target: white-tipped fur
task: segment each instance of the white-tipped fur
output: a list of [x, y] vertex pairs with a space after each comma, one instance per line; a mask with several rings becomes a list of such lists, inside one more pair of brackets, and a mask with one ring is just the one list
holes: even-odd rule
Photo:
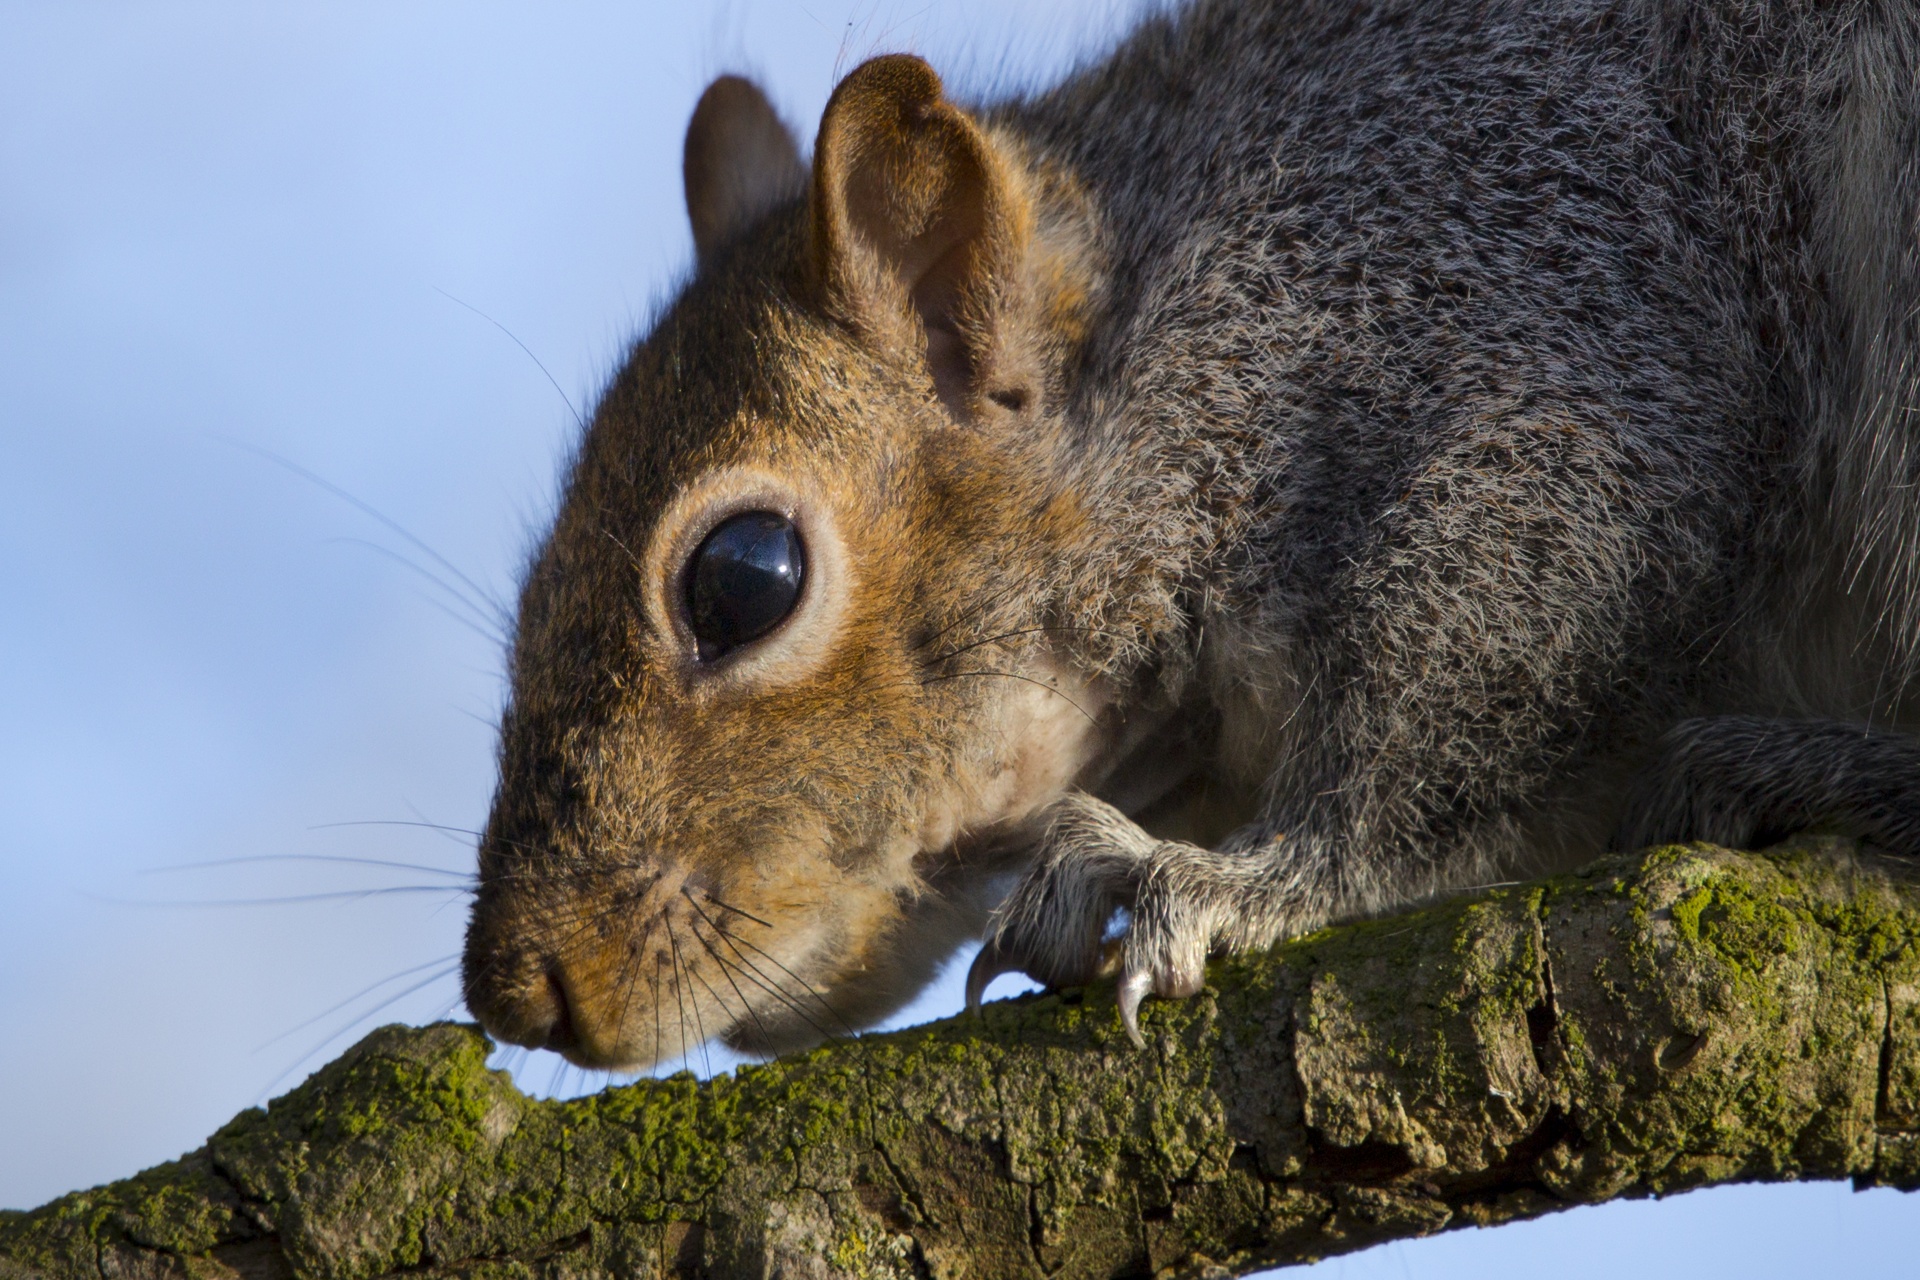
[[[1113, 54], [1046, 92], [968, 110], [916, 58], [879, 57], [850, 73], [827, 108], [805, 193], [787, 135], [757, 90], [723, 81], [695, 116], [687, 171], [700, 268], [603, 401], [523, 599], [501, 773], [467, 954], [469, 1005], [501, 1033], [601, 1057], [671, 1045], [646, 1019], [718, 1020], [735, 1043], [782, 1049], [816, 1033], [814, 1005], [871, 1022], [919, 986], [1014, 871], [968, 991], [1010, 966], [1060, 984], [1116, 973], [1130, 1031], [1142, 996], [1197, 990], [1206, 957], [1435, 894], [1581, 862], [1615, 839], [1756, 839], [1821, 825], [1920, 856], [1920, 621], [1920, 0], [1199, 0], [1152, 15]], [[688, 540], [743, 467], [767, 473], [742, 492], [820, 540], [820, 572], [789, 621], [732, 666], [692, 672], [668, 605]], [[647, 894], [662, 865], [690, 866], [722, 914], [711, 921]], [[649, 586], [637, 592], [625, 547], [643, 547]], [[721, 953], [743, 930], [769, 957]]]
[[1850, 588], [1867, 595], [1874, 640], [1887, 646], [1892, 669], [1880, 697], [1893, 703], [1920, 672], [1920, 473], [1920, 6], [1896, 2], [1863, 6], [1825, 76], [1840, 102], [1823, 149], [1826, 186], [1818, 209], [1820, 246], [1836, 312], [1835, 365], [1827, 374], [1827, 393], [1819, 407], [1822, 429], [1805, 440], [1807, 468], [1827, 492], [1836, 518]]

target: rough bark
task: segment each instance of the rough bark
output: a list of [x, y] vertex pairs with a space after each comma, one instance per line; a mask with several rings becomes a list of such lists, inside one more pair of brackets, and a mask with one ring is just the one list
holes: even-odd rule
[[182, 1160], [0, 1220], [0, 1277], [513, 1276], [1099, 1276], [1241, 1272], [1465, 1225], [1486, 1225], [1622, 1196], [1664, 1195], [1727, 1181], [1852, 1178], [1860, 1185], [1920, 1186], [1920, 891], [1829, 839], [1753, 856], [1693, 845], [1604, 861], [1586, 872], [1325, 931], [1262, 955], [1217, 963], [1201, 997], [1147, 1005], [1145, 1052], [1128, 1046], [1107, 987], [994, 1004], [984, 1015], [836, 1045], [703, 1083], [683, 1074], [568, 1102], [533, 1102], [485, 1065], [489, 1044], [469, 1027], [383, 1028], [269, 1107], [243, 1113]]

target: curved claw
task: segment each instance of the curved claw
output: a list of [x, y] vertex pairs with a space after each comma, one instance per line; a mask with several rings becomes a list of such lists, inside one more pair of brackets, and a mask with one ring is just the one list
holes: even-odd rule
[[1145, 1049], [1146, 1042], [1138, 1024], [1138, 1010], [1144, 998], [1151, 990], [1152, 982], [1150, 975], [1144, 971], [1128, 972], [1119, 983], [1117, 997], [1120, 1012], [1128, 1036], [1136, 1048]]
[[983, 994], [992, 981], [1003, 974], [1020, 971], [1020, 966], [1005, 955], [991, 939], [984, 943], [971, 964], [966, 978], [965, 997], [967, 1010], [976, 1016], [980, 1014]]

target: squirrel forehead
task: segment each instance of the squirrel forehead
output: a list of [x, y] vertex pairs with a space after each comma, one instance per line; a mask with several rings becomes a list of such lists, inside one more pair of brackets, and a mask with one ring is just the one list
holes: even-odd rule
[[742, 464], [817, 469], [829, 478], [865, 457], [878, 461], [899, 454], [900, 446], [927, 428], [932, 392], [892, 369], [837, 325], [773, 298], [731, 309], [728, 325], [715, 326], [708, 316], [686, 314], [720, 306], [703, 298], [685, 298], [635, 351], [595, 413], [568, 488], [567, 503], [617, 507], [633, 518], [648, 522], [684, 488], [721, 469]]

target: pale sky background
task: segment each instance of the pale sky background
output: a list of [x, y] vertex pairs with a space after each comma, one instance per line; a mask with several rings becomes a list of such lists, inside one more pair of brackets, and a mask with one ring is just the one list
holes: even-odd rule
[[[869, 53], [905, 49], [928, 55], [958, 89], [1047, 78], [1123, 30], [1133, 5], [1100, 1], [654, 4], [0, 2], [0, 1037], [0, 1206], [23, 1207], [178, 1156], [240, 1109], [283, 1090], [375, 1024], [455, 1013], [460, 896], [400, 894], [284, 905], [168, 906], [424, 884], [433, 878], [343, 863], [271, 862], [164, 871], [210, 860], [316, 854], [471, 867], [470, 844], [418, 827], [339, 824], [423, 821], [473, 829], [486, 815], [502, 649], [395, 558], [425, 554], [358, 508], [261, 455], [264, 450], [308, 469], [399, 523], [502, 600], [550, 506], [574, 419], [543, 371], [475, 307], [524, 341], [575, 404], [588, 403], [690, 259], [679, 185], [680, 132], [700, 87], [719, 71], [753, 72], [807, 138], [837, 74]], [[1920, 1238], [1920, 1199], [1823, 1185], [1714, 1191], [1389, 1247], [1321, 1266], [1330, 1276], [1775, 1276], [1908, 1271]], [[519, 1056], [516, 1075], [534, 1091], [600, 1088], [547, 1055]], [[936, 1017], [959, 1005], [950, 981], [915, 1010]]]

